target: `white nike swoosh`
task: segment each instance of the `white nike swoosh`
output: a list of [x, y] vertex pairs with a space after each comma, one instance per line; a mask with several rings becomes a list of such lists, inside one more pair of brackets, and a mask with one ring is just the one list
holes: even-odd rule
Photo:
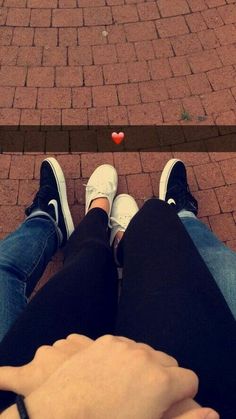
[[170, 206], [172, 204], [176, 205], [176, 203], [174, 199], [170, 198], [170, 200], [169, 198], [167, 202]]
[[56, 218], [56, 223], [58, 224], [59, 219], [58, 204], [56, 200], [54, 199], [53, 199], [48, 203], [48, 207], [49, 205], [53, 205], [55, 210]]

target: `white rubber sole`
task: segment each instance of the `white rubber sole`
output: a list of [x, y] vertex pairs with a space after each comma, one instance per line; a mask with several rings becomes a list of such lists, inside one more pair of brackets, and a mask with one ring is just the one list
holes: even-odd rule
[[165, 201], [166, 198], [167, 186], [169, 179], [170, 174], [174, 166], [177, 162], [183, 162], [179, 159], [170, 159], [165, 166], [162, 172], [160, 180], [159, 189], [159, 199]]
[[43, 161], [47, 161], [50, 165], [55, 177], [59, 194], [62, 211], [64, 218], [67, 234], [67, 240], [73, 232], [74, 230], [74, 224], [72, 219], [70, 210], [68, 204], [67, 196], [66, 183], [64, 175], [62, 170], [59, 164], [55, 158], [51, 157], [46, 159]]

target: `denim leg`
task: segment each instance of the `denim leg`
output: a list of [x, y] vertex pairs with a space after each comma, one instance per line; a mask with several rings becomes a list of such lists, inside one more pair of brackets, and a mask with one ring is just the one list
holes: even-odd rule
[[30, 294], [43, 273], [48, 263], [58, 247], [59, 240], [56, 226], [51, 219], [36, 217], [34, 218], [26, 219], [17, 230], [12, 233], [0, 242], [0, 342], [10, 327], [25, 307], [27, 303], [27, 298]]
[[183, 210], [178, 214], [187, 231], [214, 278], [226, 301], [236, 320], [236, 253], [231, 250], [214, 235], [205, 224], [203, 224], [200, 220], [196, 218], [194, 214], [188, 211]]

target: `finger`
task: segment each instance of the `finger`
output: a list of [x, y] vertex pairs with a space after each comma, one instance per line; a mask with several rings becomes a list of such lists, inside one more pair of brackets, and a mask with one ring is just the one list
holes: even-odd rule
[[164, 366], [171, 367], [177, 367], [178, 365], [178, 363], [176, 359], [169, 355], [161, 351], [156, 350], [154, 349], [150, 346], [144, 343], [140, 342], [136, 342], [132, 340], [121, 336], [117, 336], [117, 338], [121, 341], [126, 342], [130, 344], [134, 344], [135, 346], [139, 345], [138, 346], [146, 350], [155, 357], [155, 359], [159, 362]]
[[176, 417], [177, 416], [194, 409], [202, 407], [199, 404], [192, 399], [187, 399], [176, 403], [177, 404], [172, 405], [170, 409], [164, 414], [162, 419], [172, 419]]
[[16, 393], [19, 393], [23, 395], [25, 394], [21, 393], [22, 388], [21, 381], [20, 377], [25, 367], [11, 367], [5, 366], [7, 367], [0, 367], [0, 388], [1, 390], [12, 391]]
[[131, 346], [134, 348], [138, 348], [136, 347], [142, 348], [147, 351], [150, 355], [154, 357], [156, 361], [166, 367], [178, 367], [178, 363], [176, 359], [169, 355], [161, 351], [154, 350], [152, 347], [144, 343], [140, 342], [140, 343], [122, 336], [116, 336], [115, 338], [119, 341], [126, 342]]
[[133, 345], [133, 344], [137, 344], [137, 342], [131, 339], [127, 338], [123, 336], [114, 336], [114, 337], [116, 340], [125, 342], [129, 343]]
[[68, 356], [72, 356], [80, 351], [85, 349], [93, 343], [92, 339], [89, 338], [85, 336], [81, 335], [71, 334], [73, 335], [69, 335], [66, 339], [62, 339], [57, 341], [53, 344], [53, 347], [61, 353], [62, 353]]
[[176, 359], [173, 357], [161, 351], [158, 351], [154, 350], [151, 348], [153, 356], [155, 357], [157, 361], [161, 364], [166, 367], [178, 367], [178, 363]]
[[145, 350], [153, 359], [154, 361], [159, 363], [160, 364], [165, 367], [178, 367], [178, 363], [176, 359], [169, 355], [161, 351], [154, 350], [151, 346], [142, 343], [138, 343], [137, 346], [138, 347]]
[[168, 408], [179, 401], [191, 398], [193, 399], [197, 393], [198, 389], [198, 385], [199, 383], [197, 375], [191, 370], [178, 367], [167, 368], [166, 375], [167, 373], [167, 378], [165, 383], [168, 388], [166, 395], [166, 400]]
[[73, 342], [86, 347], [90, 345], [94, 342], [94, 340], [84, 335], [79, 335], [74, 333], [67, 336], [66, 340]]
[[[55, 341], [52, 346], [53, 349], [58, 351], [59, 352], [65, 354], [70, 354], [71, 349], [74, 350], [75, 343], [74, 345], [72, 342], [70, 343], [65, 339], [61, 339], [56, 341]], [[78, 351], [78, 346], [77, 349]]]
[[220, 418], [218, 413], [215, 411], [211, 409], [207, 408], [198, 408], [200, 409], [195, 409], [180, 415], [172, 417], [174, 419], [218, 419]]

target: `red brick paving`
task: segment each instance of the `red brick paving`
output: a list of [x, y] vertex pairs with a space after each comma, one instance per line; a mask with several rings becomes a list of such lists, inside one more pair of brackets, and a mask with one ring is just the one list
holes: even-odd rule
[[[98, 115], [96, 120], [113, 124], [118, 123], [122, 120], [124, 124], [144, 123], [143, 112], [142, 104], [149, 105], [145, 123], [179, 123], [183, 108], [187, 111], [194, 122], [198, 124], [198, 116], [204, 116], [211, 122], [218, 124], [231, 124], [236, 116], [236, 9], [234, 0], [211, 1], [207, 0], [159, 0], [155, 1], [135, 0], [92, 0], [88, 1], [68, 0], [64, 1], [12, 0], [0, 0], [0, 106], [2, 110], [0, 117], [0, 123], [27, 124], [44, 124], [45, 109], [58, 109], [58, 119], [61, 124], [64, 109], [83, 108], [83, 118], [71, 118], [74, 123], [85, 121], [92, 125], [96, 109]], [[90, 99], [76, 102], [73, 98], [73, 90], [85, 86], [92, 87]], [[105, 107], [107, 111], [110, 106], [117, 107], [109, 118], [99, 117]], [[32, 114], [24, 111], [28, 109], [38, 110], [37, 118], [32, 118]], [[3, 88], [12, 88], [4, 94]], [[103, 96], [99, 101], [97, 95]], [[11, 110], [17, 108], [17, 113]]]
[[[191, 115], [190, 124], [208, 124], [210, 132], [214, 134], [212, 124], [225, 125], [219, 129], [223, 135], [231, 132], [226, 126], [236, 123], [236, 1], [228, 0], [150, 0], [0, 0], [0, 125], [54, 125], [109, 124], [113, 125], [152, 124], [184, 124], [181, 120], [183, 109]], [[76, 225], [82, 217], [84, 209], [84, 197], [82, 185], [97, 165], [105, 162], [115, 164], [120, 176], [119, 192], [131, 192], [140, 205], [149, 197], [157, 194], [161, 170], [170, 157], [181, 157], [188, 166], [189, 181], [191, 188], [199, 201], [201, 218], [223, 241], [236, 251], [236, 154], [228, 152], [193, 152], [194, 146], [190, 144], [191, 153], [180, 152], [180, 131], [172, 129], [171, 136], [179, 151], [160, 153], [79, 153], [73, 156], [60, 154], [58, 159], [64, 169], [67, 180], [69, 202]], [[23, 210], [32, 199], [38, 186], [39, 165], [44, 155], [6, 155], [0, 155], [0, 238], [14, 230], [23, 219]], [[61, 266], [62, 259], [60, 251], [49, 266], [41, 284]], [[190, 137], [197, 144], [202, 138], [202, 132], [193, 127]], [[71, 140], [76, 145], [76, 134], [71, 133]], [[43, 140], [36, 131], [35, 138]], [[199, 117], [205, 117], [204, 122], [198, 121]], [[54, 143], [60, 138], [60, 131]]]

